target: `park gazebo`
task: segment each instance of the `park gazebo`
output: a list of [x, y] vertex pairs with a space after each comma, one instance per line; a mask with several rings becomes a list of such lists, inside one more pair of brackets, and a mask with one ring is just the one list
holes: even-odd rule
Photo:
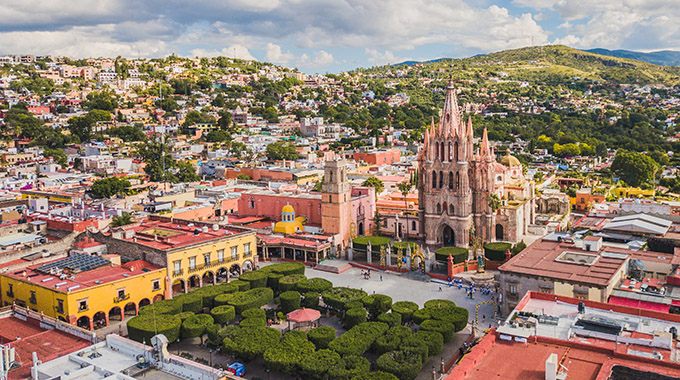
[[301, 308], [293, 311], [287, 314], [287, 318], [289, 325], [287, 330], [291, 330], [290, 322], [295, 322], [295, 329], [302, 327], [303, 329], [308, 328], [312, 325], [312, 323], [320, 319], [321, 314], [318, 310], [312, 309]]

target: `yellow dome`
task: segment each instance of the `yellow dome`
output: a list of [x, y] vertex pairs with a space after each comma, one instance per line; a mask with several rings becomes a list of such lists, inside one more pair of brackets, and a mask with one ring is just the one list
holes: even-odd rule
[[506, 166], [511, 167], [517, 166], [521, 166], [520, 162], [517, 158], [509, 154], [506, 155], [500, 159], [500, 163]]
[[284, 206], [282, 210], [282, 213], [293, 213], [295, 212], [293, 207], [290, 205], [288, 204]]

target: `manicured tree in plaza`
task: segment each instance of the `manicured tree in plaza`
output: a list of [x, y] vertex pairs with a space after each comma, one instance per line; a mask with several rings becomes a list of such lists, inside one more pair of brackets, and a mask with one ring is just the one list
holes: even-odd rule
[[341, 358], [336, 365], [328, 370], [328, 375], [331, 380], [351, 380], [359, 376], [369, 373], [370, 369], [370, 362], [365, 357], [354, 355], [348, 355]]
[[249, 361], [263, 354], [269, 348], [277, 344], [281, 339], [281, 331], [268, 327], [253, 327], [251, 328], [238, 328], [231, 330], [223, 341], [223, 350], [227, 353], [232, 353], [245, 360]]
[[295, 291], [285, 291], [279, 296], [280, 304], [281, 311], [285, 314], [291, 312], [300, 308], [301, 304], [301, 296], [299, 292]]
[[164, 314], [175, 315], [182, 312], [182, 304], [173, 299], [166, 300], [157, 301], [149, 305], [143, 307], [139, 309], [139, 315], [151, 314], [160, 315]]
[[405, 349], [407, 350], [402, 350], [389, 352], [382, 355], [376, 360], [376, 367], [382, 371], [391, 373], [398, 377], [401, 380], [414, 380], [422, 368], [423, 363], [419, 354], [411, 350]]
[[405, 350], [407, 349], [411, 351], [419, 354], [421, 359], [421, 363], [425, 363], [427, 361], [428, 353], [428, 347], [426, 343], [419, 339], [414, 336], [410, 336], [402, 339], [401, 345], [399, 349], [401, 350]]
[[129, 338], [138, 342], [144, 342], [151, 345], [151, 338], [157, 334], [161, 334], [165, 335], [169, 342], [174, 342], [179, 338], [182, 321], [176, 315], [152, 314], [143, 314], [132, 318], [127, 321], [128, 334]]
[[373, 351], [379, 354], [381, 354], [399, 349], [403, 340], [404, 339], [412, 336], [412, 332], [410, 328], [405, 326], [397, 326], [391, 328], [383, 335], [377, 338], [373, 345]]
[[204, 334], [204, 333], [209, 326], [213, 325], [214, 322], [213, 317], [207, 314], [200, 314], [187, 318], [183, 323], [182, 321], [181, 334], [182, 338], [190, 338], [199, 337]]
[[418, 305], [416, 303], [409, 301], [400, 301], [392, 304], [392, 312], [401, 314], [402, 319], [402, 323], [408, 322], [412, 320], [413, 314], [415, 311], [419, 309]]
[[297, 274], [285, 276], [279, 280], [279, 289], [281, 292], [292, 291], [297, 290], [298, 283], [307, 278], [303, 275]]
[[368, 294], [362, 290], [345, 287], [335, 287], [322, 292], [322, 297], [325, 304], [337, 310], [347, 310], [346, 303], [354, 301], [361, 301]]
[[401, 321], [402, 316], [398, 313], [393, 312], [391, 313], [384, 313], [379, 315], [377, 319], [379, 322], [383, 322], [388, 324], [391, 327], [397, 326], [401, 325], [402, 319]]
[[392, 298], [386, 295], [380, 294], [373, 294], [365, 297], [361, 300], [364, 306], [368, 311], [372, 319], [376, 319], [379, 315], [385, 313], [390, 310], [392, 303]]
[[244, 292], [238, 293], [228, 301], [228, 304], [235, 307], [237, 314], [241, 314], [244, 310], [261, 307], [267, 304], [273, 300], [273, 291], [268, 288], [256, 288]]
[[341, 359], [340, 354], [328, 349], [324, 349], [311, 353], [305, 358], [304, 358], [300, 364], [302, 374], [305, 379], [314, 379], [321, 380], [327, 377], [327, 374], [330, 369], [338, 364]]
[[454, 332], [454, 328], [453, 324], [445, 321], [439, 320], [430, 319], [423, 321], [420, 325], [421, 330], [437, 332], [441, 334], [445, 343], [448, 343], [453, 337]]
[[279, 290], [278, 289], [278, 284], [280, 280], [280, 279], [284, 277], [284, 275], [279, 273], [269, 272], [268, 277], [267, 284], [267, 286], [275, 291]]
[[461, 263], [468, 259], [469, 252], [467, 248], [457, 247], [443, 247], [435, 250], [435, 257], [437, 261], [444, 262], [448, 261], [448, 256], [453, 256], [454, 265], [455, 264]]
[[305, 271], [305, 266], [303, 263], [295, 262], [285, 262], [283, 263], [279, 263], [268, 265], [259, 270], [262, 271], [281, 274], [285, 276], [296, 274], [304, 275]]
[[203, 298], [201, 295], [191, 292], [191, 293], [179, 295], [172, 299], [176, 300], [175, 301], [180, 303], [182, 307], [182, 311], [190, 311], [196, 313], [201, 313], [203, 305]]
[[371, 372], [360, 375], [353, 378], [351, 379], [354, 380], [400, 380], [400, 379], [391, 373], [387, 372], [379, 371], [374, 371], [376, 372]]
[[512, 243], [498, 242], [488, 243], [484, 244], [484, 254], [487, 259], [500, 262], [505, 261], [506, 252], [512, 247]]
[[306, 357], [314, 352], [314, 344], [308, 341], [305, 335], [297, 331], [290, 331], [284, 335], [282, 341], [275, 344], [271, 347], [267, 348], [263, 356], [266, 367], [272, 370], [287, 374], [299, 374], [300, 370], [300, 364]]
[[299, 292], [304, 293], [309, 292], [313, 292], [320, 293], [324, 291], [332, 288], [333, 286], [332, 282], [323, 278], [314, 277], [314, 278], [304, 279], [297, 283], [297, 287]]
[[213, 302], [214, 306], [219, 306], [228, 304], [228, 301], [232, 299], [235, 295], [239, 294], [238, 292], [236, 293], [226, 293], [218, 295], [214, 298]]
[[367, 321], [367, 311], [363, 308], [353, 308], [355, 309], [350, 309], [346, 311], [345, 316], [345, 321], [348, 329]]
[[212, 308], [214, 306], [213, 302], [215, 297], [219, 295], [224, 293], [222, 288], [219, 286], [205, 286], [195, 290], [189, 293], [189, 294], [198, 296], [199, 294], [202, 298], [202, 307]]
[[336, 338], [336, 332], [334, 328], [329, 326], [319, 326], [311, 329], [307, 335], [309, 340], [315, 345], [317, 349], [323, 349], [328, 348], [329, 344]]
[[223, 341], [231, 332], [239, 329], [239, 327], [233, 325], [222, 327], [218, 324], [214, 324], [206, 328], [206, 332], [208, 339], [209, 343], [214, 346], [218, 346], [222, 345]]
[[304, 294], [303, 306], [307, 308], [317, 308], [319, 305], [319, 293], [312, 291], [313, 292], [308, 292]]
[[183, 321], [192, 316], [196, 314], [195, 313], [190, 311], [184, 311], [186, 312], [182, 312], [176, 315], [182, 321]]
[[367, 322], [359, 325], [355, 326], [334, 340], [329, 344], [329, 348], [337, 352], [342, 356], [351, 355], [363, 355], [372, 345], [377, 338], [385, 333], [390, 328], [387, 324], [379, 322]]
[[231, 284], [238, 287], [238, 290], [236, 291], [242, 292], [246, 291], [250, 289], [250, 282], [242, 280], [235, 280], [229, 283]]
[[441, 354], [443, 347], [443, 337], [441, 333], [435, 331], [419, 330], [413, 335], [418, 339], [425, 343], [428, 348], [428, 356], [432, 356]]
[[266, 326], [267, 324], [266, 320], [259, 318], [245, 318], [239, 322], [239, 327], [243, 328], [262, 327]]
[[213, 308], [210, 312], [214, 319], [215, 323], [222, 325], [234, 319], [236, 315], [235, 308], [230, 305], [221, 305]]
[[265, 310], [257, 308], [255, 309], [249, 309], [242, 312], [241, 315], [244, 319], [251, 318], [255, 318], [263, 320], [266, 320], [266, 314]]
[[268, 276], [269, 272], [261, 271], [253, 271], [244, 273], [238, 277], [240, 280], [250, 282], [250, 289], [258, 288], [267, 286]]

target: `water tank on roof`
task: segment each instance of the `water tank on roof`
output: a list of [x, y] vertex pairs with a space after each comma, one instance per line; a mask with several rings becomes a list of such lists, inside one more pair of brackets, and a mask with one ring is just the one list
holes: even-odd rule
[[207, 226], [203, 226], [202, 228], [202, 232], [205, 233], [209, 232], [209, 228]]
[[213, 224], [212, 226], [212, 230], [214, 231], [218, 231], [219, 229], [219, 225], [217, 224]]

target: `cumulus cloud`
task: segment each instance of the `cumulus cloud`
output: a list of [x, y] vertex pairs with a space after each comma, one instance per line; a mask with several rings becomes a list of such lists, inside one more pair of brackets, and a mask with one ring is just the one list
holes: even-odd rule
[[306, 54], [302, 54], [297, 61], [296, 67], [315, 69], [327, 66], [333, 63], [334, 59], [333, 55], [323, 50], [320, 50], [315, 53], [311, 57]]
[[191, 50], [191, 56], [198, 57], [210, 57], [223, 56], [231, 58], [241, 59], [246, 60], [256, 60], [256, 58], [252, 55], [247, 47], [238, 44], [234, 44], [226, 48], [223, 48], [219, 50], [213, 49], [207, 49], [199, 48]]
[[279, 45], [271, 43], [267, 43], [266, 48], [266, 53], [265, 57], [266, 61], [274, 63], [283, 65], [287, 65], [293, 58], [294, 60], [294, 55], [288, 51], [284, 53]]

